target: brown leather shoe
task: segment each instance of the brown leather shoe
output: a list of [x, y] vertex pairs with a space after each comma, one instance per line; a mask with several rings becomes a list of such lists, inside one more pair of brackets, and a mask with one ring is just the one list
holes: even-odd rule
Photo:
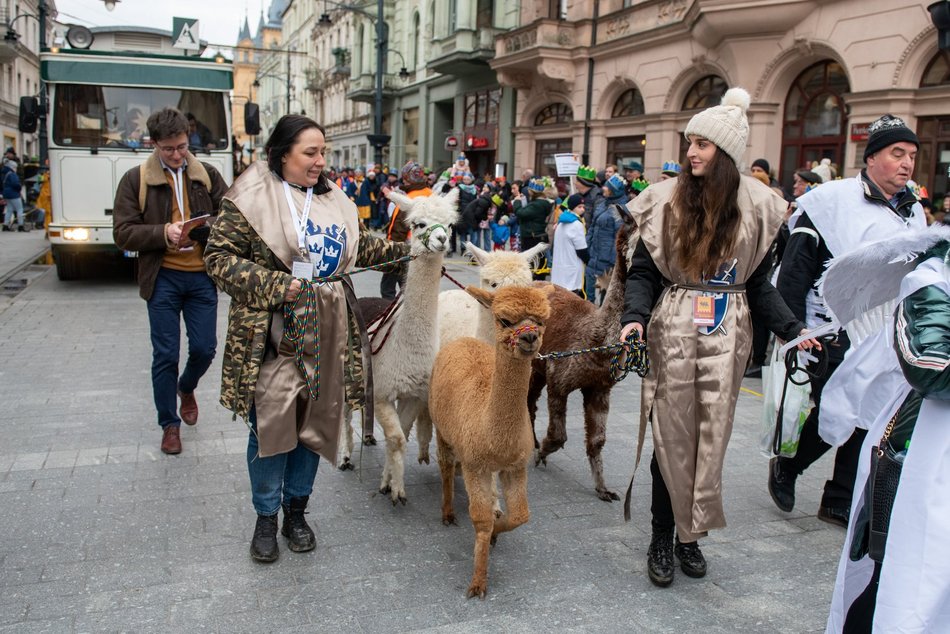
[[164, 428], [161, 446], [161, 452], [172, 455], [180, 454], [182, 450], [182, 447], [180, 439], [179, 427], [176, 425], [169, 425]]
[[179, 396], [181, 400], [180, 415], [182, 421], [191, 426], [196, 425], [198, 418], [198, 407], [195, 396], [193, 392], [188, 394], [179, 392]]

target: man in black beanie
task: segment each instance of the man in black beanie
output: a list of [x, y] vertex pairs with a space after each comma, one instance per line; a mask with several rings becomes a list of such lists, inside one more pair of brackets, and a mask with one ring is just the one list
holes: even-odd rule
[[[868, 244], [926, 226], [924, 212], [915, 195], [906, 185], [913, 172], [920, 141], [898, 116], [884, 115], [869, 126], [868, 144], [863, 156], [867, 167], [854, 177], [828, 182], [799, 196], [797, 209], [788, 222], [791, 231], [776, 286], [793, 313], [813, 330], [831, 321], [818, 282], [828, 261]], [[841, 331], [835, 341], [827, 343], [828, 367], [824, 375], [812, 379], [812, 396], [815, 403], [803, 426], [797, 452], [793, 457], [776, 457], [771, 461], [768, 483], [769, 492], [777, 507], [789, 513], [795, 505], [795, 478], [833, 446], [838, 446], [832, 479], [826, 482], [817, 515], [821, 520], [847, 528], [857, 466], [868, 420], [861, 420], [861, 404], [849, 398], [866, 378], [863, 373], [849, 367], [835, 373], [839, 365], [849, 366], [862, 351], [865, 339], [852, 345], [846, 332]], [[888, 316], [889, 323], [883, 327], [893, 329], [892, 316]], [[854, 348], [845, 360], [849, 346]]]

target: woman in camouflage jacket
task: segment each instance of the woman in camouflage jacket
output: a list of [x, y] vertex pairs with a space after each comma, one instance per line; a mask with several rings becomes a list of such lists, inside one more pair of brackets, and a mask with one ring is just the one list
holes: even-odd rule
[[[268, 158], [251, 165], [227, 192], [204, 254], [209, 275], [231, 298], [222, 373], [221, 404], [249, 422], [250, 432], [247, 452], [253, 504], [258, 516], [250, 553], [255, 560], [268, 562], [277, 559], [277, 512], [284, 508], [282, 532], [294, 552], [313, 550], [316, 539], [304, 516], [321, 455], [335, 463], [344, 403], [349, 399], [357, 408], [363, 393], [363, 368], [368, 374], [368, 346], [361, 345], [354, 294], [348, 278], [316, 284], [302, 284], [301, 278], [319, 279], [346, 273], [355, 267], [379, 264], [407, 254], [409, 246], [375, 238], [359, 223], [357, 207], [323, 174], [325, 142], [324, 130], [310, 118], [291, 114], [280, 119], [265, 146]], [[297, 342], [287, 333], [298, 323], [307, 326]]]

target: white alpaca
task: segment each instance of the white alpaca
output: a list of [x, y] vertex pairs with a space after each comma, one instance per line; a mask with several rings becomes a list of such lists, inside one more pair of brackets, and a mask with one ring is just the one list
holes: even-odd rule
[[374, 402], [375, 416], [382, 426], [386, 440], [387, 452], [379, 492], [389, 493], [394, 504], [398, 501], [405, 503], [404, 464], [406, 441], [415, 419], [424, 411], [428, 420], [427, 406], [429, 382], [437, 348], [437, 300], [444, 253], [448, 246], [450, 226], [457, 221], [457, 188], [444, 197], [434, 194], [428, 197], [411, 198], [397, 192], [391, 192], [388, 197], [405, 213], [412, 232], [411, 253], [417, 257], [409, 263], [403, 294], [403, 306], [397, 315], [387, 342], [373, 358]]
[[[439, 294], [438, 305], [439, 343], [440, 348], [450, 341], [463, 337], [474, 337], [490, 343], [494, 341], [494, 325], [490, 310], [480, 304], [466, 291], [460, 289], [443, 291]], [[494, 291], [507, 286], [528, 286], [532, 284], [531, 269], [537, 258], [548, 248], [547, 244], [541, 243], [524, 252], [515, 252], [497, 251], [487, 252], [466, 241], [467, 253], [471, 254], [481, 267], [479, 273], [480, 287], [484, 289]]]
[[[477, 302], [470, 294], [463, 290], [446, 290], [438, 294], [439, 350], [448, 342], [461, 337], [470, 336], [490, 343], [494, 341], [494, 325], [490, 310]], [[549, 247], [542, 243], [524, 252], [485, 251], [466, 241], [465, 246], [481, 267], [479, 273], [481, 288], [493, 291], [503, 287], [516, 285], [527, 286], [532, 284], [531, 269], [539, 255]], [[352, 420], [352, 410], [346, 408], [343, 432], [345, 441], [341, 446], [340, 470], [353, 469], [351, 458], [354, 444]], [[429, 463], [429, 446], [432, 432], [428, 417], [424, 416], [417, 424], [417, 433], [419, 441], [419, 463]], [[372, 439], [368, 444], [376, 443]], [[365, 298], [360, 298], [361, 305]]]

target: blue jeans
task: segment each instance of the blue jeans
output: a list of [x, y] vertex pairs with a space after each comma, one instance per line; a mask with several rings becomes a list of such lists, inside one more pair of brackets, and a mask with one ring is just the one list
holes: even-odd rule
[[[218, 292], [209, 276], [204, 272], [187, 272], [161, 268], [157, 276], [153, 293], [147, 303], [153, 351], [152, 370], [153, 396], [160, 426], [181, 425], [177, 410], [177, 392], [190, 393], [196, 389], [199, 380], [211, 365], [216, 350], [216, 325]], [[180, 378], [178, 373], [180, 350], [180, 323], [183, 316], [188, 339], [188, 356], [186, 366]]]
[[12, 226], [13, 215], [16, 215], [17, 224], [22, 227], [24, 224], [24, 208], [22, 198], [12, 198], [10, 199], [6, 199], [6, 207], [4, 213], [4, 225]]
[[593, 303], [597, 304], [597, 295], [595, 283], [596, 281], [596, 275], [590, 269], [585, 267], [585, 284], [584, 289], [588, 300]]
[[257, 514], [268, 516], [276, 514], [283, 503], [288, 505], [291, 498], [310, 497], [321, 457], [300, 443], [292, 451], [264, 458], [258, 456], [259, 448], [256, 432], [257, 428], [256, 408], [252, 407], [249, 418], [253, 430], [249, 434], [247, 453], [248, 470], [250, 479], [253, 505]]
[[483, 229], [476, 229], [474, 233], [475, 235], [473, 242], [482, 249], [490, 252], [493, 248], [493, 243], [491, 237], [491, 228], [485, 228]]

